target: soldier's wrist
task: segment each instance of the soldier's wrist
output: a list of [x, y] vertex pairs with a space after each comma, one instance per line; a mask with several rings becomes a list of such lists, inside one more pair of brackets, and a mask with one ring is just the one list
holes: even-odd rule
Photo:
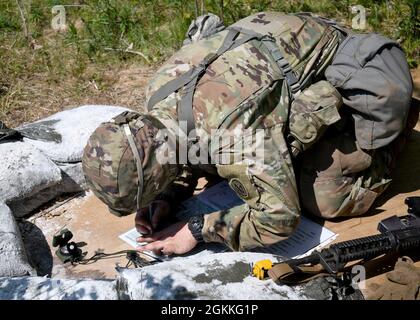
[[202, 233], [204, 242], [211, 243], [211, 242], [220, 243], [225, 243], [224, 239], [217, 233], [215, 228], [214, 225], [214, 217], [212, 220], [212, 217], [216, 216], [214, 215], [219, 216], [218, 212], [214, 212], [216, 213], [205, 214], [204, 217], [204, 223]]

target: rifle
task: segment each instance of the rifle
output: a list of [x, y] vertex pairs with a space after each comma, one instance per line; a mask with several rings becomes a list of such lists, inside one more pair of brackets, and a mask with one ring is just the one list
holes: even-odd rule
[[314, 252], [308, 256], [277, 263], [267, 267], [267, 261], [254, 264], [253, 274], [261, 279], [265, 277], [269, 276], [274, 280], [279, 282], [298, 283], [297, 279], [306, 275], [307, 280], [324, 271], [332, 275], [335, 275], [344, 269], [345, 265], [349, 262], [360, 260], [369, 260], [384, 254], [406, 251], [413, 248], [420, 247], [420, 197], [410, 197], [405, 200], [405, 204], [408, 206], [408, 215], [401, 217], [393, 216], [383, 220], [378, 225], [378, 229], [380, 234], [332, 244], [329, 248]]

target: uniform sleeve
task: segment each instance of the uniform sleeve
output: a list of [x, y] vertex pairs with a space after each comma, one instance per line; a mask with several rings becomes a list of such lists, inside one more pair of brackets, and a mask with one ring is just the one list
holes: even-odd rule
[[[288, 237], [294, 230], [299, 223], [300, 211], [296, 182], [290, 155], [284, 139], [283, 124], [264, 129], [264, 137], [259, 143], [254, 138], [253, 146], [257, 152], [257, 157], [244, 156], [243, 162], [217, 166], [219, 175], [227, 179], [232, 189], [244, 200], [244, 204], [230, 209], [205, 215], [203, 233], [204, 241], [225, 243], [234, 250], [244, 251], [276, 243]], [[261, 153], [260, 145], [264, 146]]]
[[184, 201], [193, 196], [196, 186], [197, 188], [198, 180], [201, 176], [199, 172], [195, 170], [184, 170], [177, 178], [177, 179], [168, 186], [164, 192], [157, 196], [156, 200], [164, 200], [171, 204], [171, 208], [175, 209]]

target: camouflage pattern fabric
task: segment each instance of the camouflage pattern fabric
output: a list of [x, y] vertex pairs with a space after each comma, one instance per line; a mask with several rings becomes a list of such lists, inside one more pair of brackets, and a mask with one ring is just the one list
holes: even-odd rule
[[[343, 138], [346, 134], [319, 139], [326, 128], [340, 119], [339, 108], [343, 102], [337, 92], [328, 82], [322, 81], [325, 69], [329, 64], [343, 36], [338, 30], [316, 18], [306, 15], [290, 15], [268, 12], [253, 15], [237, 22], [233, 26], [272, 36], [278, 45], [282, 55], [287, 59], [301, 84], [302, 93], [294, 99], [280, 69], [264, 45], [259, 40], [252, 40], [224, 53], [210, 65], [195, 87], [192, 113], [200, 142], [208, 145], [209, 152], [204, 160], [220, 160], [213, 164], [184, 162], [167, 165], [157, 163], [156, 155], [162, 145], [156, 134], [160, 125], [171, 130], [178, 130], [178, 107], [183, 91], [176, 92], [154, 105], [150, 112], [144, 111], [150, 121], [139, 123], [139, 118], [130, 120], [129, 125], [139, 147], [144, 149], [143, 169], [146, 183], [141, 205], [146, 205], [156, 197], [168, 199], [173, 205], [185, 195], [186, 184], [195, 185], [197, 176], [212, 173], [228, 180], [231, 187], [246, 203], [238, 207], [206, 215], [203, 233], [205, 241], [223, 242], [234, 250], [247, 250], [275, 243], [289, 236], [298, 224], [301, 210], [294, 168], [286, 139], [293, 138], [292, 147], [301, 152], [306, 172], [301, 172], [300, 186], [304, 207], [315, 214], [326, 216], [349, 215], [359, 214], [370, 206], [372, 197], [366, 190], [380, 193], [389, 181], [383, 180], [388, 162], [386, 155], [379, 157], [358, 148], [353, 137]], [[138, 185], [136, 167], [131, 150], [121, 128], [114, 123], [106, 123], [96, 130], [86, 147], [83, 162], [86, 177], [97, 196], [119, 214], [127, 214], [135, 211], [136, 195]], [[198, 65], [209, 54], [217, 51], [229, 32], [225, 30], [205, 39], [184, 46], [162, 66], [151, 80], [147, 89], [147, 100], [162, 86]], [[263, 146], [263, 161], [256, 161], [253, 152]], [[180, 173], [191, 169], [197, 173], [187, 181]], [[238, 137], [247, 142], [246, 148], [237, 144]], [[343, 167], [343, 158], [348, 159], [348, 168]], [[317, 175], [318, 170], [326, 174], [320, 179]], [[258, 129], [264, 133], [262, 140], [257, 134]], [[186, 154], [178, 150], [181, 158]], [[349, 152], [340, 153], [343, 148]], [[370, 200], [358, 202], [361, 198]]]
[[340, 120], [340, 115], [338, 111], [342, 104], [342, 98], [338, 91], [327, 81], [319, 81], [311, 86], [300, 95], [296, 99], [292, 104], [289, 119], [289, 129], [288, 142], [291, 148], [292, 153], [295, 157], [300, 153], [308, 149], [319, 140], [326, 128]]
[[386, 188], [392, 180], [385, 177], [389, 176], [390, 155], [387, 148], [366, 152], [360, 148], [354, 136], [347, 131], [339, 132], [332, 130], [317, 143], [316, 147], [307, 151], [302, 158], [300, 181], [300, 189], [303, 207], [312, 214], [324, 218], [331, 218], [347, 216], [356, 216], [364, 213], [370, 208], [374, 201]]
[[[264, 47], [259, 41], [250, 41], [222, 55], [207, 68], [206, 72], [199, 80], [194, 93], [193, 110], [198, 136], [209, 143], [211, 157], [224, 157], [226, 161], [216, 165], [218, 175], [228, 180], [231, 187], [247, 203], [231, 209], [206, 215], [203, 233], [205, 241], [223, 242], [235, 250], [248, 250], [277, 242], [289, 236], [299, 223], [300, 207], [292, 162], [286, 142], [284, 138], [291, 102], [289, 89], [278, 67]], [[234, 26], [273, 36], [280, 48], [282, 54], [289, 62], [304, 88], [309, 87], [310, 82], [319, 78], [331, 59], [339, 43], [340, 36], [337, 30], [309, 16], [287, 15], [269, 12], [253, 15], [237, 22]], [[164, 84], [188, 71], [206, 57], [207, 53], [217, 51], [229, 31], [222, 31], [208, 38], [183, 47], [160, 68], [150, 82], [147, 91], [148, 98]], [[264, 130], [264, 162], [255, 163], [244, 154], [235, 154], [236, 147], [230, 143], [213, 148], [218, 137], [234, 136], [246, 136], [250, 127], [254, 132], [258, 129]], [[180, 94], [174, 93], [154, 106], [150, 113], [167, 125], [167, 123], [177, 124], [177, 105], [180, 99]], [[306, 97], [311, 100], [322, 97], [335, 102], [337, 109], [342, 102], [330, 85], [321, 82], [314, 87], [316, 91], [308, 89]], [[257, 149], [258, 141], [251, 135], [250, 149]], [[164, 193], [176, 194], [175, 184]], [[216, 135], [210, 133], [217, 129]]]
[[392, 171], [395, 167], [397, 158], [404, 147], [406, 142], [417, 122], [419, 117], [419, 107], [413, 103], [411, 107], [405, 128], [391, 144], [374, 150], [364, 150], [360, 148], [355, 135], [354, 123], [350, 115], [345, 114], [342, 120], [330, 128], [315, 147], [304, 153], [299, 166], [301, 203], [303, 207], [310, 213], [326, 219], [341, 217], [359, 216], [365, 213], [370, 209], [374, 202], [386, 189], [392, 181], [390, 177]]
[[178, 172], [178, 166], [169, 164], [163, 165], [156, 160], [160, 145], [155, 138], [159, 127], [155, 119], [141, 117], [135, 112], [123, 115], [123, 120], [120, 124], [121, 115], [117, 116], [113, 121], [102, 124], [94, 131], [85, 148], [82, 159], [83, 170], [89, 187], [99, 199], [109, 206], [111, 212], [119, 216], [130, 214], [136, 211], [136, 200], [138, 184], [138, 177], [136, 164], [133, 158], [133, 154], [121, 124], [127, 122], [132, 132], [136, 144], [142, 148], [143, 157], [142, 164], [145, 183], [141, 206], [146, 206], [159, 194], [165, 189]]

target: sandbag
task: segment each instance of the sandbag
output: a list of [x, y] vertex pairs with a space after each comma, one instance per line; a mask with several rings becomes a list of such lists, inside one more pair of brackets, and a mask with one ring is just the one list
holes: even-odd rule
[[21, 141], [10, 139], [0, 144], [0, 154], [4, 154], [3, 160], [0, 164], [0, 201], [6, 203], [12, 210], [16, 217], [23, 217], [41, 205], [52, 200], [60, 194], [79, 192], [87, 189], [81, 163], [81, 156], [88, 138], [100, 123], [107, 121], [127, 109], [121, 107], [90, 105], [60, 112], [42, 120], [15, 128]]
[[0, 203], [0, 277], [15, 277], [31, 275], [36, 275], [35, 270], [29, 265], [27, 257], [18, 227], [11, 211], [5, 204]]
[[326, 69], [325, 74], [327, 80], [338, 89], [343, 98], [344, 105], [349, 107], [355, 122], [355, 130], [357, 141], [362, 149], [376, 149], [391, 143], [404, 129], [409, 111], [413, 87], [412, 79], [404, 52], [396, 42], [378, 34], [354, 34], [345, 39], [339, 47], [331, 65]]
[[115, 300], [119, 299], [118, 292], [115, 287], [115, 281], [107, 280], [79, 279], [51, 279], [43, 277], [21, 277], [17, 278], [0, 278], [0, 300]]
[[61, 173], [61, 179], [58, 183], [27, 196], [23, 201], [9, 201], [8, 204], [16, 217], [22, 217], [27, 215], [33, 211], [33, 210], [50, 201], [62, 194], [80, 192], [88, 189], [84, 177], [81, 162], [77, 162], [78, 163], [61, 164], [57, 166]]
[[212, 254], [208, 252], [204, 252], [188, 257], [176, 257], [171, 260], [138, 269], [119, 269], [118, 287], [125, 287], [127, 298], [135, 300], [153, 300], [158, 299], [163, 300], [176, 299], [180, 300], [187, 299], [243, 299], [247, 300], [276, 299], [307, 299], [304, 291], [300, 288], [295, 288], [283, 285], [278, 285], [273, 282], [262, 281], [250, 275], [250, 264], [263, 259], [270, 259], [274, 261], [278, 260], [270, 254], [244, 252], [228, 252]]
[[61, 171], [56, 165], [41, 152], [30, 144], [19, 141], [14, 142], [9, 142], [0, 144], [0, 152], [1, 156], [0, 167], [0, 202], [8, 204], [15, 202], [19, 202], [26, 198], [34, 195], [42, 190], [58, 184], [62, 180]]
[[37, 148], [52, 160], [56, 162], [67, 163], [77, 162], [81, 161], [81, 157], [85, 146], [89, 137], [96, 128], [103, 122], [108, 121], [120, 113], [129, 109], [121, 107], [98, 105], [87, 105], [60, 112], [39, 121], [21, 126], [16, 129], [25, 136], [23, 140]]
[[62, 173], [63, 181], [59, 187], [62, 192], [67, 193], [77, 192], [88, 189], [85, 179], [83, 171], [81, 162], [77, 162], [75, 163], [57, 163], [58, 166]]

